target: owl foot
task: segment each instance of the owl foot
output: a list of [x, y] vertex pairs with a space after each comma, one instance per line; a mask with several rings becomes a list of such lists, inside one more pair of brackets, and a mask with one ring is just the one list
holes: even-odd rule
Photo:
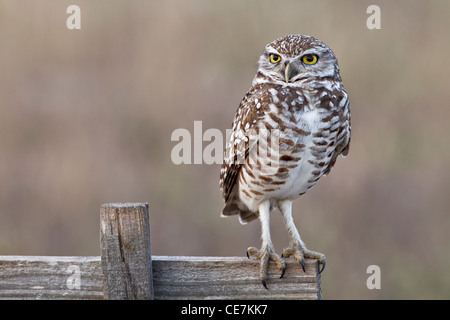
[[253, 247], [249, 247], [247, 250], [247, 256], [250, 260], [250, 256], [254, 257], [261, 260], [260, 274], [260, 278], [264, 287], [268, 290], [267, 286], [266, 281], [268, 274], [268, 266], [270, 260], [276, 262], [278, 268], [281, 272], [280, 278], [284, 276], [286, 266], [284, 260], [278, 255], [274, 251], [273, 247], [268, 246], [262, 248], [259, 250]]
[[304, 272], [305, 272], [304, 258], [314, 259], [318, 260], [319, 264], [319, 274], [324, 270], [326, 263], [325, 257], [324, 254], [317, 252], [309, 250], [306, 247], [298, 245], [295, 245], [284, 249], [282, 254], [281, 257], [286, 258], [292, 257], [300, 263]]

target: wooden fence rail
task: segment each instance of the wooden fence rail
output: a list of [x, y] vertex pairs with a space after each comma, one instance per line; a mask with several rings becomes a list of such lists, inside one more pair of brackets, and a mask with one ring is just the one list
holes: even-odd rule
[[263, 287], [259, 278], [259, 261], [240, 257], [207, 257], [151, 256], [148, 204], [134, 203], [102, 205], [100, 212], [101, 256], [89, 257], [27, 256], [0, 256], [0, 299], [321, 299], [321, 281], [316, 260], [305, 260], [305, 273], [294, 259], [286, 259], [286, 274], [279, 280], [276, 265], [271, 263], [270, 270], [274, 270], [274, 274], [269, 274], [268, 291]]

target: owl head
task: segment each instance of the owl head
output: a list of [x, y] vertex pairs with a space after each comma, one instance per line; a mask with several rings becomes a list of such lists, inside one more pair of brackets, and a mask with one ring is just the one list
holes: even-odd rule
[[306, 81], [326, 79], [341, 81], [337, 59], [333, 52], [329, 47], [319, 40], [311, 36], [301, 35], [288, 35], [277, 39], [267, 45], [260, 57], [258, 62], [259, 66], [257, 75], [273, 82], [287, 84], [298, 84]]

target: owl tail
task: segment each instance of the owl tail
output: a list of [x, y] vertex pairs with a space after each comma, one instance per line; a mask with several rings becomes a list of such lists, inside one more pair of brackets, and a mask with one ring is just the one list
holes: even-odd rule
[[225, 217], [235, 215], [239, 215], [239, 220], [241, 224], [246, 224], [251, 221], [257, 219], [259, 215], [259, 212], [253, 212], [247, 209], [243, 209], [238, 205], [239, 201], [238, 197], [236, 196], [234, 192], [230, 195], [230, 196], [225, 205], [222, 211], [221, 216], [221, 217]]

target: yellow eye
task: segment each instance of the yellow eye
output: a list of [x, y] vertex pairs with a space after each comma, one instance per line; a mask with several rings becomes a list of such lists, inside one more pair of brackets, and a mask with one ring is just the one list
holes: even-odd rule
[[304, 63], [308, 65], [311, 65], [316, 64], [318, 60], [318, 56], [316, 55], [306, 55], [302, 57], [303, 64]]
[[275, 54], [270, 54], [269, 58], [270, 62], [274, 64], [279, 62], [281, 59], [281, 57], [279, 55]]

